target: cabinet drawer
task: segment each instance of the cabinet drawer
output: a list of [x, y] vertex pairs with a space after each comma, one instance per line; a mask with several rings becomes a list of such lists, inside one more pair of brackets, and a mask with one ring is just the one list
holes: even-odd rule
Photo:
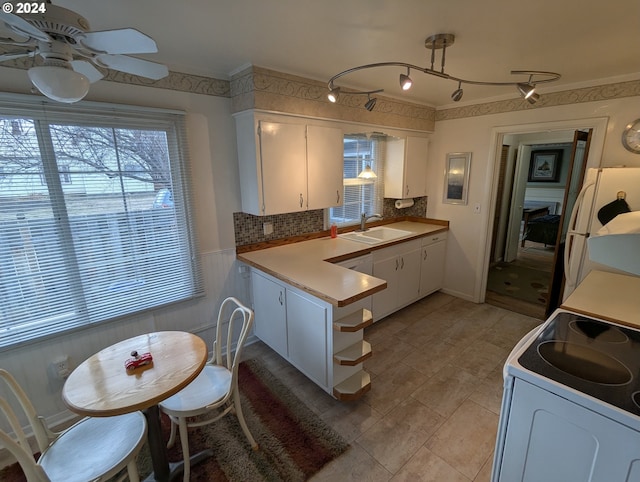
[[377, 250], [373, 252], [373, 259], [374, 263], [378, 261], [384, 260], [394, 256], [400, 255], [407, 252], [420, 249], [421, 245], [420, 239], [415, 239], [409, 241], [397, 244], [384, 248]]
[[444, 241], [447, 239], [447, 232], [440, 232], [440, 233], [429, 235], [422, 238], [422, 247], [426, 246], [437, 243], [437, 242]]

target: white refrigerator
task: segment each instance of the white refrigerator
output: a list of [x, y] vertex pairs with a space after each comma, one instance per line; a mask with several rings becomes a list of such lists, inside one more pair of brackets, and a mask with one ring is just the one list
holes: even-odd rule
[[[640, 168], [611, 167], [587, 170], [582, 188], [576, 200], [569, 222], [565, 245], [564, 263], [565, 277], [565, 285], [563, 293], [563, 301], [572, 293], [575, 288], [591, 270], [596, 269], [601, 271], [622, 272], [609, 266], [596, 263], [589, 259], [588, 245], [587, 240], [590, 235], [595, 235], [604, 225], [598, 217], [598, 213], [611, 215], [613, 211], [613, 205], [618, 206], [617, 200], [622, 198], [630, 211], [640, 211]], [[640, 257], [640, 244], [637, 251]]]

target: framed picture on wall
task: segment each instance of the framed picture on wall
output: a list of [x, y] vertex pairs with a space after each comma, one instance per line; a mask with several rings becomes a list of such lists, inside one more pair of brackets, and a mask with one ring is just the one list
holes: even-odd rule
[[449, 153], [446, 158], [443, 201], [445, 203], [466, 205], [468, 201], [468, 190], [471, 156], [472, 152], [463, 152], [459, 153]]
[[528, 182], [558, 182], [560, 171], [560, 165], [562, 158], [562, 149], [553, 149], [551, 150], [544, 150], [532, 151], [530, 160]]

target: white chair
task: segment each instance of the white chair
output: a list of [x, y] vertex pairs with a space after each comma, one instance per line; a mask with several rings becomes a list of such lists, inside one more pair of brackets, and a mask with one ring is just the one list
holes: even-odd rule
[[[242, 429], [253, 449], [258, 451], [258, 447], [246, 424], [242, 411], [238, 383], [238, 367], [243, 346], [252, 327], [254, 315], [252, 310], [244, 306], [236, 298], [230, 297], [224, 300], [219, 310], [212, 356], [196, 379], [181, 391], [160, 403], [161, 410], [171, 418], [171, 432], [167, 447], [174, 445], [177, 424], [179, 429], [184, 461], [184, 480], [188, 482], [190, 475], [190, 459], [187, 428], [203, 426], [218, 420], [230, 412], [235, 413]], [[188, 418], [207, 414], [197, 420], [187, 420]], [[234, 337], [237, 337], [234, 351]], [[239, 322], [239, 328], [235, 328]]]
[[69, 428], [59, 433], [52, 432], [47, 426], [43, 417], [37, 415], [33, 405], [24, 391], [10, 373], [0, 368], [0, 375], [19, 403], [30, 424], [39, 450], [41, 454], [36, 462], [26, 435], [14, 410], [7, 399], [0, 397], [0, 412], [4, 414], [14, 435], [13, 437], [3, 430], [0, 430], [0, 442], [17, 460], [26, 476], [28, 482], [44, 482], [55, 481], [74, 482], [99, 481], [106, 480], [116, 475], [126, 467], [131, 482], [139, 482], [139, 477], [135, 459], [145, 441], [147, 429], [145, 417], [140, 411], [119, 416], [100, 418], [84, 418]]

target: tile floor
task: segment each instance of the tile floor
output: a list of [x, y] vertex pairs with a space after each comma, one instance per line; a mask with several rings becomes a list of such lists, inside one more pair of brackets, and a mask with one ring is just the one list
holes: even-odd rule
[[351, 448], [313, 477], [312, 481], [396, 481], [485, 482], [490, 480], [493, 453], [502, 393], [502, 367], [509, 352], [519, 339], [542, 321], [486, 304], [475, 304], [440, 293], [436, 293], [366, 328], [365, 337], [372, 345], [374, 356], [365, 362], [365, 369], [371, 374], [372, 388], [363, 398], [355, 402], [337, 402], [260, 341], [246, 347], [245, 358], [260, 357], [275, 374], [315, 412], [349, 441]]

